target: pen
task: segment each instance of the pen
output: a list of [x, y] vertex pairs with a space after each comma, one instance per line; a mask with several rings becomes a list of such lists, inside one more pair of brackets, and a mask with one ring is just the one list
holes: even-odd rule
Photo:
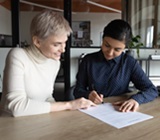
[[[96, 90], [94, 84], [92, 84], [92, 90], [95, 90], [99, 96], [100, 98], [101, 96], [100, 95]], [[105, 102], [102, 101], [101, 103], [103, 104]]]

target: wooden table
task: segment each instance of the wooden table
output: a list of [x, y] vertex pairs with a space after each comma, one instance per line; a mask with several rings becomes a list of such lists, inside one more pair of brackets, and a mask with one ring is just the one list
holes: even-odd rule
[[[142, 122], [120, 129], [115, 128], [103, 122], [83, 113], [79, 111], [64, 111], [53, 113], [41, 115], [22, 117], [13, 118], [6, 114], [1, 113], [0, 118], [0, 140], [159, 140], [160, 138], [160, 97], [152, 102], [145, 104], [141, 105], [139, 111], [151, 115], [155, 118]], [[121, 97], [114, 97], [106, 99], [105, 98], [105, 102], [112, 102], [120, 99], [124, 99], [127, 97], [125, 96]]]

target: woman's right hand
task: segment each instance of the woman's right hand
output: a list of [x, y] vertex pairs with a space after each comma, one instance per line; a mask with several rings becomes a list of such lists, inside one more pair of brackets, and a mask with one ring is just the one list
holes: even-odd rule
[[104, 102], [103, 101], [103, 94], [99, 94], [94, 90], [92, 91], [91, 91], [88, 97], [88, 99], [97, 104]]
[[67, 102], [69, 103], [69, 109], [72, 110], [81, 109], [85, 109], [91, 106], [96, 106], [96, 104], [89, 100], [82, 97], [83, 98], [81, 98]]
[[89, 100], [82, 97], [83, 98], [80, 98], [75, 100], [64, 102], [57, 102], [51, 103], [51, 112], [66, 110], [71, 110], [82, 109], [87, 108], [91, 106], [96, 106], [96, 104]]

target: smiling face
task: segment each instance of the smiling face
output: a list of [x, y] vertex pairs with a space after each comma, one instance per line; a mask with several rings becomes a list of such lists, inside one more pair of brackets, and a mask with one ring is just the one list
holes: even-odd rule
[[33, 18], [31, 23], [30, 30], [32, 41], [32, 45], [38, 48], [40, 51], [45, 57], [53, 59], [58, 60], [61, 58], [61, 54], [65, 52], [66, 42], [68, 38], [68, 37], [72, 32], [72, 30], [67, 20], [60, 14], [51, 10], [44, 10], [38, 14]]
[[105, 58], [107, 59], [105, 60], [110, 60], [115, 58], [116, 57], [120, 56], [123, 51], [125, 48], [125, 43], [122, 41], [117, 40], [110, 37], [105, 37], [104, 36], [103, 41], [101, 48]]
[[48, 37], [47, 38], [42, 40], [43, 39], [40, 39], [36, 36], [33, 37], [33, 42], [34, 44], [40, 51], [45, 57], [53, 59], [58, 60], [61, 58], [61, 54], [65, 52], [66, 42], [68, 38], [67, 34], [63, 33], [65, 34], [61, 35], [63, 34], [59, 35], [52, 35]]

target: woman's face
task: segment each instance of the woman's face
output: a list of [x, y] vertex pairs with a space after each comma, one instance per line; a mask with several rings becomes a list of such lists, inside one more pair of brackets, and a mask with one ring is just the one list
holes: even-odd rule
[[55, 35], [52, 35], [47, 38], [43, 40], [38, 38], [39, 37], [33, 37], [33, 41], [36, 47], [40, 50], [42, 54], [48, 58], [55, 59], [55, 60], [59, 60], [61, 58], [61, 54], [65, 52], [66, 42], [68, 38], [67, 34], [64, 33], [64, 34], [53, 36]]
[[109, 60], [114, 59], [114, 58], [120, 56], [118, 55], [122, 55], [121, 54], [125, 48], [125, 43], [122, 41], [117, 40], [110, 37], [105, 37], [104, 36], [103, 41], [101, 48], [105, 58], [107, 59], [105, 60]]

